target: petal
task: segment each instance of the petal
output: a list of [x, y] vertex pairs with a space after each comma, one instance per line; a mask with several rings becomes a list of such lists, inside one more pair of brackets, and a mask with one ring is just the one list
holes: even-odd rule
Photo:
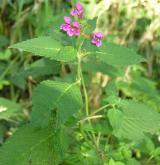
[[96, 41], [96, 46], [99, 47], [102, 45], [102, 41], [101, 40], [97, 42]]
[[71, 22], [71, 18], [70, 18], [66, 16], [64, 16], [64, 21], [68, 24], [72, 23]]
[[77, 10], [75, 9], [73, 9], [70, 14], [73, 15], [71, 16], [77, 15]]
[[77, 14], [79, 19], [82, 19], [83, 17], [83, 11], [78, 11], [78, 13]]
[[73, 22], [72, 26], [76, 28], [80, 29], [80, 24], [77, 22]]
[[80, 30], [79, 29], [74, 31], [74, 35], [79, 36], [80, 34]]
[[101, 32], [96, 32], [94, 35], [99, 38], [102, 38], [103, 37], [103, 33]]
[[72, 37], [74, 35], [74, 31], [72, 29], [73, 28], [68, 29], [67, 33], [68, 35], [68, 36]]
[[91, 42], [91, 43], [96, 44], [97, 43], [96, 40], [92, 39]]
[[67, 24], [63, 24], [60, 26], [60, 30], [61, 28], [62, 30], [67, 32], [70, 28], [71, 26]]
[[101, 40], [97, 40], [93, 39], [92, 38], [91, 43], [97, 46], [98, 47], [100, 47], [102, 45], [102, 41]]
[[76, 8], [79, 10], [83, 10], [83, 6], [78, 2], [76, 4]]

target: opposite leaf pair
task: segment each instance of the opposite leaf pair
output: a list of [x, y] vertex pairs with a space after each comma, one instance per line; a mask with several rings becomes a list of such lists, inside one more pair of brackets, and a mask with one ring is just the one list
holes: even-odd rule
[[[70, 37], [75, 36], [79, 36], [81, 33], [81, 25], [76, 21], [75, 20], [72, 24], [72, 19], [70, 17], [64, 16], [64, 19], [65, 23], [61, 25], [60, 29], [67, 33], [68, 36]], [[91, 39], [91, 43], [97, 46], [98, 47], [102, 45], [102, 43], [103, 33], [101, 32], [95, 32], [90, 35]], [[71, 11], [71, 15], [73, 16], [77, 15], [79, 19], [82, 19], [83, 18], [84, 10], [82, 5], [78, 2], [77, 4], [76, 2], [76, 8]]]

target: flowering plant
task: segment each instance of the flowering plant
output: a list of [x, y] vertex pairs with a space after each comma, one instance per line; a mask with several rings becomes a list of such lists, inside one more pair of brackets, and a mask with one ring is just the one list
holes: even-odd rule
[[[102, 131], [97, 127], [98, 131], [92, 129], [95, 125], [96, 120], [101, 119], [101, 122], [108, 126], [109, 131], [109, 122], [114, 130], [113, 136], [130, 139], [133, 138], [142, 138], [144, 133], [155, 133], [157, 130], [157, 126], [153, 125], [149, 129], [145, 129], [143, 126], [139, 128], [142, 124], [145, 125], [151, 113], [149, 112], [146, 118], [137, 111], [132, 111], [131, 115], [133, 115], [135, 120], [133, 123], [126, 120], [133, 119], [129, 112], [119, 110], [123, 108], [123, 104], [134, 106], [134, 105], [139, 106], [139, 103], [131, 103], [121, 99], [116, 95], [110, 94], [100, 107], [93, 109], [92, 104], [89, 99], [88, 94], [90, 84], [88, 84], [85, 75], [86, 71], [84, 66], [89, 65], [88, 71], [94, 72], [94, 68], [97, 72], [101, 72], [105, 75], [110, 69], [113, 73], [117, 72], [118, 68], [124, 68], [129, 65], [136, 64], [144, 60], [143, 58], [128, 48], [104, 41], [102, 45], [103, 33], [101, 32], [95, 31], [97, 19], [87, 20], [84, 16], [84, 8], [80, 3], [76, 3], [75, 8], [70, 13], [72, 18], [64, 16], [64, 23], [59, 27], [59, 31], [53, 31], [53, 34], [30, 39], [10, 46], [10, 48], [14, 48], [26, 51], [38, 56], [42, 57], [55, 65], [58, 63], [60, 75], [65, 72], [64, 69], [69, 68], [71, 77], [69, 80], [65, 77], [56, 75], [47, 80], [42, 81], [35, 89], [33, 95], [33, 106], [31, 115], [28, 123], [16, 131], [11, 139], [0, 149], [0, 164], [5, 165], [26, 165], [30, 164], [35, 165], [48, 165], [69, 164], [64, 161], [71, 155], [77, 155], [76, 158], [79, 157], [74, 164], [79, 163], [84, 165], [89, 153], [95, 153], [100, 163], [94, 162], [94, 164], [108, 164], [108, 157], [105, 150], [105, 148], [101, 155], [102, 145], [98, 138], [102, 135], [105, 140], [110, 138], [110, 132]], [[82, 150], [82, 155], [78, 156], [77, 150], [72, 149], [75, 152], [70, 152], [70, 148], [74, 148], [74, 144], [83, 144], [83, 146], [77, 147]], [[156, 112], [152, 112], [152, 116], [158, 121]], [[89, 152], [85, 153], [84, 147], [88, 149], [89, 147]], [[107, 110], [104, 115], [98, 114], [101, 112]], [[90, 152], [90, 147], [92, 147], [96, 150]], [[138, 122], [141, 116], [143, 120]], [[126, 136], [126, 132], [129, 133], [130, 136]], [[81, 158], [83, 158], [84, 162], [81, 162]], [[136, 133], [132, 134], [133, 129]], [[74, 133], [75, 137], [71, 137]], [[139, 134], [142, 136], [135, 136]], [[66, 140], [70, 138], [70, 141]], [[67, 75], [70, 73], [65, 73]]]
[[[72, 19], [69, 17], [64, 16], [64, 19], [65, 23], [61, 25], [60, 29], [67, 33], [68, 36], [71, 37], [75, 35], [76, 36], [80, 36], [81, 34], [81, 25], [76, 21], [72, 23], [71, 24]], [[91, 43], [97, 46], [98, 47], [102, 45], [102, 43], [103, 33], [101, 32], [96, 32], [91, 34], [90, 35], [90, 36], [92, 39]], [[73, 16], [77, 15], [79, 20], [82, 20], [83, 19], [84, 11], [83, 7], [78, 1], [76, 4], [76, 8], [71, 11], [71, 15]], [[82, 35], [87, 35], [85, 34], [84, 34]]]

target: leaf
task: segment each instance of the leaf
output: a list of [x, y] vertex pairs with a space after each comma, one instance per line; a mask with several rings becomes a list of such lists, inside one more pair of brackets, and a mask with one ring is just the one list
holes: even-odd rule
[[13, 116], [19, 112], [21, 111], [21, 107], [20, 105], [16, 103], [1, 97], [0, 98], [0, 119], [7, 119]]
[[90, 33], [90, 32], [95, 30], [96, 28], [97, 22], [97, 18], [99, 17], [95, 17], [95, 18], [87, 20], [86, 23], [86, 27], [85, 32], [86, 34]]
[[61, 82], [48, 80], [43, 82], [38, 86], [33, 95], [33, 111], [31, 117], [31, 121], [33, 125], [38, 125], [43, 126], [47, 124], [48, 124], [48, 118], [50, 117], [52, 109], [53, 110], [55, 110], [57, 114], [57, 124], [64, 124], [68, 119], [70, 117], [79, 110], [81, 109], [82, 102], [81, 95], [80, 91], [77, 85], [77, 83], [72, 83], [72, 84]]
[[36, 61], [29, 65], [27, 65], [20, 70], [19, 72], [15, 72], [11, 78], [10, 79], [12, 83], [13, 83], [20, 88], [24, 90], [25, 88], [27, 78], [30, 76], [34, 79], [38, 80], [43, 76], [50, 75], [54, 75], [58, 73], [59, 73], [61, 65], [60, 64], [60, 63], [54, 60], [52, 60], [45, 58], [43, 58]]
[[125, 69], [121, 69], [107, 64], [96, 59], [94, 55], [93, 56], [91, 55], [88, 59], [88, 61], [84, 63], [83, 64], [82, 69], [86, 72], [90, 71], [95, 72], [102, 72], [102, 73], [110, 76], [111, 77], [123, 76], [124, 75], [123, 70]]
[[137, 54], [132, 50], [126, 47], [118, 45], [111, 43], [103, 43], [103, 46], [99, 48], [99, 50], [95, 52], [97, 56], [98, 57], [104, 62], [111, 65], [116, 66], [125, 66], [139, 63], [140, 62], [144, 61], [144, 57], [143, 59], [140, 55]]
[[[51, 164], [56, 165], [55, 161], [59, 155], [56, 155], [55, 151], [57, 150], [57, 151], [61, 150], [61, 145], [65, 146], [61, 140], [62, 143], [60, 143], [59, 138], [59, 136], [56, 138], [53, 132], [53, 127], [52, 129], [46, 128], [42, 129], [38, 128], [34, 128], [29, 125], [27, 125], [22, 127], [3, 145], [0, 150], [0, 164], [7, 165], [30, 165], [28, 164], [35, 165], [42, 165], [46, 164], [51, 165]], [[57, 142], [57, 146], [55, 146], [59, 148], [55, 148], [54, 143]], [[64, 134], [64, 130], [60, 132]], [[66, 138], [62, 137], [60, 139], [64, 139]], [[59, 135], [62, 136], [64, 135]]]
[[135, 140], [139, 140], [145, 138], [145, 135], [148, 133], [153, 134], [157, 133], [160, 127], [160, 114], [157, 112], [151, 109], [145, 105], [141, 103], [135, 102], [136, 101], [123, 100], [121, 103], [120, 109], [121, 107], [122, 109], [122, 111], [121, 111], [117, 109], [113, 109], [109, 110], [108, 115], [110, 122], [114, 130], [113, 133], [116, 135], [114, 136], [121, 137], [126, 139]]
[[2, 79], [0, 81], [0, 89], [1, 91], [4, 87], [5, 86], [11, 85], [10, 84], [10, 82], [6, 80]]
[[105, 88], [105, 92], [107, 95], [108, 96], [118, 96], [118, 89], [116, 85], [116, 81], [114, 80], [110, 80]]
[[0, 51], [0, 60], [4, 60], [5, 61], [9, 60], [9, 59], [11, 56], [11, 51], [8, 49], [7, 49], [3, 51]]
[[108, 165], [123, 165], [125, 164], [119, 161], [115, 161], [112, 159], [110, 160]]
[[127, 165], [141, 165], [140, 162], [139, 162], [136, 160], [132, 158], [133, 159], [129, 159], [126, 164]]
[[59, 59], [57, 60], [63, 61], [67, 61], [65, 62], [69, 61], [73, 61], [76, 57], [76, 50], [71, 46], [66, 46], [62, 48], [61, 48], [58, 55], [59, 55]]
[[120, 110], [116, 109], [110, 109], [108, 112], [108, 114], [109, 120], [111, 124], [114, 129], [114, 132], [120, 131], [119, 130], [122, 126], [123, 114]]
[[43, 37], [40, 37], [32, 39], [15, 44], [10, 46], [10, 48], [15, 48], [29, 52], [33, 53], [33, 54], [38, 56], [42, 56], [59, 61], [67, 62], [72, 61], [76, 58], [76, 52], [73, 47], [67, 46], [68, 47], [63, 47], [59, 42], [51, 37], [47, 36]]
[[81, 108], [82, 101], [80, 91], [76, 83], [71, 84], [67, 83], [52, 81], [47, 80], [41, 83], [36, 89], [33, 95], [33, 110], [31, 116], [31, 120], [30, 124], [20, 128], [2, 147], [0, 150], [0, 164], [11, 165], [27, 165], [31, 164], [36, 165], [52, 164], [55, 165], [59, 164], [60, 160], [62, 160], [65, 155], [67, 146], [68, 145], [67, 138], [66, 130], [64, 125], [68, 118], [70, 117]]

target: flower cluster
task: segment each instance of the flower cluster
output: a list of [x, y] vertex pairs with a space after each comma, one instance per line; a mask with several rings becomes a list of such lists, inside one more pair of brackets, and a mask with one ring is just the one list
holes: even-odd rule
[[72, 22], [71, 18], [64, 16], [64, 19], [65, 23], [61, 25], [60, 29], [66, 32], [68, 35], [68, 36], [72, 37], [70, 36], [76, 35], [74, 36], [79, 36], [80, 34], [80, 24], [77, 22], [70, 23]]
[[[72, 19], [70, 17], [64, 16], [64, 22], [60, 27], [61, 30], [65, 32], [66, 32], [69, 37], [75, 36], [79, 36], [80, 35], [81, 25], [76, 21], [72, 22]], [[102, 45], [102, 43], [103, 33], [101, 32], [95, 32], [90, 35], [91, 37], [91, 43], [97, 46], [98, 47]], [[82, 5], [78, 2], [77, 1], [75, 9], [72, 10], [70, 14], [73, 16], [78, 16], [78, 19], [83, 19], [84, 9]]]

